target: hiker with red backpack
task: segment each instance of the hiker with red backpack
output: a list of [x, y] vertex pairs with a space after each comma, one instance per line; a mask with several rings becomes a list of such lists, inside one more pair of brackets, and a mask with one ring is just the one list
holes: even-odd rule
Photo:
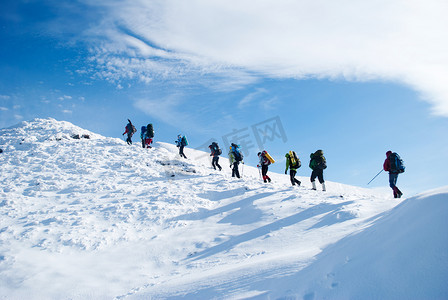
[[258, 153], [259, 161], [259, 165], [256, 166], [259, 168], [261, 167], [262, 178], [263, 178], [264, 183], [269, 182], [271, 182], [271, 180], [269, 176], [267, 176], [268, 168], [271, 163], [271, 160], [268, 158], [267, 153], [264, 149], [263, 151]]
[[123, 135], [127, 134], [127, 138], [126, 140], [127, 144], [131, 145], [132, 144], [132, 140], [131, 139], [134, 133], [137, 131], [135, 127], [129, 119], [128, 118], [128, 123], [125, 128], [125, 132], [121, 135]]
[[243, 159], [243, 154], [242, 154], [239, 146], [233, 143], [232, 143], [229, 150], [228, 156], [229, 158], [230, 168], [232, 168], [232, 177], [236, 177], [239, 178], [241, 177], [238, 168], [240, 161], [244, 164]]
[[222, 153], [222, 150], [221, 150], [216, 142], [212, 142], [212, 143], [209, 147], [211, 151], [210, 157], [211, 155], [212, 157], [212, 165], [215, 170], [217, 166], [221, 172], [222, 168], [219, 164], [218, 162], [219, 160], [219, 155], [223, 154]]
[[289, 168], [290, 170], [290, 180], [293, 186], [296, 184], [300, 187], [301, 183], [297, 178], [296, 180], [295, 176], [297, 172], [297, 169], [301, 167], [301, 163], [299, 159], [294, 151], [289, 151], [289, 152], [285, 154], [286, 162], [286, 166], [285, 173], [286, 175]]
[[389, 184], [393, 191], [394, 198], [401, 198], [402, 194], [403, 194], [398, 188], [396, 185], [398, 177], [399, 174], [404, 172], [405, 169], [404, 164], [402, 160], [398, 154], [389, 150], [389, 151], [386, 152], [386, 158], [383, 164], [383, 169], [388, 172], [389, 172]]
[[322, 150], [318, 150], [314, 153], [310, 153], [310, 161], [309, 166], [312, 170], [310, 180], [312, 183], [312, 189], [316, 191], [316, 186], [315, 182], [316, 176], [322, 185], [322, 190], [326, 192], [326, 188], [323, 175], [323, 170], [327, 168], [326, 161]]

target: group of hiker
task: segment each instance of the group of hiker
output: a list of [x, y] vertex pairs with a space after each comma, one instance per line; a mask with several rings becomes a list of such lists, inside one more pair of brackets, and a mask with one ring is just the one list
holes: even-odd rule
[[[389, 172], [389, 183], [395, 198], [400, 198], [403, 194], [396, 185], [399, 174], [403, 172], [405, 168], [402, 160], [398, 154], [391, 151], [387, 151], [385, 160], [383, 166], [383, 170]], [[317, 190], [316, 183], [316, 177], [322, 186], [322, 190], [326, 192], [326, 188], [323, 174], [323, 170], [327, 168], [326, 160], [321, 149], [315, 152], [310, 154], [310, 159], [309, 166], [312, 170], [310, 178], [313, 190]], [[285, 154], [286, 162], [285, 174], [289, 171], [290, 180], [292, 185], [300, 186], [301, 182], [295, 178], [297, 173], [297, 169], [301, 167], [301, 161], [293, 150]], [[244, 164], [242, 152], [239, 145], [231, 143], [228, 154], [229, 161], [232, 172], [232, 177], [240, 178], [239, 165], [240, 163]], [[268, 173], [269, 165], [275, 162], [266, 150], [264, 150], [258, 153], [259, 162], [257, 166], [264, 183], [271, 182], [270, 177], [266, 174]], [[151, 148], [154, 136], [154, 129], [151, 123], [141, 128], [141, 139], [143, 148]], [[218, 143], [213, 142], [209, 147], [212, 158], [212, 167], [221, 171], [222, 169], [219, 163], [219, 158], [223, 151], [219, 147]], [[188, 141], [185, 135], [179, 134], [175, 143], [179, 150], [179, 155], [186, 159], [184, 152], [185, 146], [188, 146]], [[125, 128], [123, 135], [127, 134], [126, 142], [132, 145], [132, 136], [137, 130], [128, 118], [128, 123]]]
[[[313, 186], [312, 189], [317, 190], [315, 180], [317, 177], [322, 186], [322, 190], [326, 191], [323, 175], [323, 170], [326, 169], [326, 160], [321, 149], [316, 151], [317, 152], [311, 153], [309, 166], [312, 170], [310, 180]], [[295, 177], [297, 173], [297, 169], [301, 167], [301, 162], [294, 151], [290, 151], [285, 154], [286, 164], [285, 175], [289, 170], [290, 180], [292, 185], [300, 186], [301, 182], [297, 179]], [[264, 183], [271, 182], [271, 178], [267, 175], [269, 167], [275, 161], [266, 150], [257, 153], [259, 160], [257, 167], [260, 171], [260, 175]], [[243, 155], [240, 150], [238, 145], [232, 143], [230, 147], [229, 156], [230, 167], [232, 168], [232, 177], [240, 177], [238, 167], [239, 163], [243, 161]], [[208, 147], [211, 149], [217, 147], [217, 143], [214, 142], [213, 144]], [[211, 155], [216, 152], [214, 149]]]
[[[153, 125], [150, 122], [148, 125], [144, 126], [141, 127], [141, 133], [140, 135], [143, 149], [144, 148], [152, 148], [151, 144], [153, 143], [154, 133]], [[128, 123], [125, 127], [125, 132], [121, 135], [123, 135], [127, 134], [127, 138], [126, 140], [127, 144], [131, 145], [132, 143], [132, 137], [137, 131], [135, 127], [129, 119], [128, 118]]]

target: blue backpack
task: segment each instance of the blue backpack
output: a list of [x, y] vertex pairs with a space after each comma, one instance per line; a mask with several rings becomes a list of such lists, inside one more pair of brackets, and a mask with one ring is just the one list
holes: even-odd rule
[[390, 164], [390, 171], [393, 173], [403, 173], [405, 170], [404, 162], [398, 154], [394, 152], [389, 156]]
[[143, 139], [145, 135], [146, 131], [146, 126], [142, 126], [141, 129], [141, 138]]
[[188, 146], [188, 141], [186, 136], [183, 136], [181, 140], [181, 144], [184, 146]]
[[232, 144], [232, 148], [235, 159], [235, 161], [239, 162], [243, 160], [243, 156], [238, 145]]

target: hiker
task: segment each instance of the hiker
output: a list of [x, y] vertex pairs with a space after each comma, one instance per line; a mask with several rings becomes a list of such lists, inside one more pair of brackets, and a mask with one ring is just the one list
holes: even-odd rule
[[175, 142], [177, 146], [179, 149], [179, 155], [182, 157], [187, 158], [184, 153], [183, 151], [185, 146], [189, 145], [188, 144], [186, 137], [180, 134], [179, 133], [178, 138]]
[[212, 157], [212, 165], [215, 170], [217, 166], [221, 172], [222, 168], [219, 164], [218, 162], [219, 160], [219, 155], [223, 154], [217, 143], [216, 142], [212, 142], [212, 143], [209, 147], [211, 151], [210, 157], [211, 155]]
[[257, 165], [257, 167], [261, 167], [262, 178], [263, 178], [264, 183], [269, 182], [271, 182], [271, 180], [269, 176], [267, 176], [268, 168], [271, 163], [271, 162], [266, 155], [267, 152], [265, 150], [263, 151], [258, 153], [259, 161], [259, 165]]
[[151, 123], [146, 126], [145, 134], [144, 138], [145, 138], [144, 144], [146, 149], [147, 148], [152, 148], [151, 145], [153, 143], [154, 133], [153, 125]]
[[230, 165], [230, 168], [232, 168], [232, 177], [235, 177], [240, 178], [240, 174], [238, 168], [240, 162], [243, 162], [243, 155], [240, 150], [238, 145], [232, 143], [230, 147], [229, 153], [228, 153]]
[[286, 166], [285, 173], [286, 175], [289, 168], [290, 170], [290, 180], [293, 186], [296, 184], [300, 187], [301, 183], [297, 178], [296, 180], [295, 176], [297, 172], [297, 169], [301, 167], [301, 163], [299, 158], [296, 155], [294, 151], [290, 151], [290, 152], [285, 154], [286, 162]]
[[128, 123], [125, 128], [125, 133], [124, 131], [123, 135], [127, 134], [127, 138], [126, 140], [127, 144], [131, 145], [132, 144], [132, 140], [131, 139], [133, 135], [136, 131], [135, 127], [129, 119], [128, 118]]
[[322, 150], [318, 150], [314, 153], [310, 153], [310, 161], [309, 166], [312, 170], [311, 176], [310, 179], [312, 183], [312, 189], [316, 191], [316, 186], [315, 182], [316, 176], [322, 185], [322, 191], [326, 191], [325, 183], [324, 181], [323, 174], [323, 170], [327, 168], [326, 161]]
[[396, 185], [398, 177], [399, 174], [404, 172], [405, 167], [404, 166], [403, 162], [398, 154], [389, 150], [389, 151], [386, 152], [386, 158], [383, 165], [383, 169], [388, 172], [389, 172], [389, 184], [393, 191], [394, 198], [401, 198], [402, 194], [402, 193], [398, 188]]
[[145, 148], [145, 137], [147, 126], [142, 126], [141, 129], [141, 135], [140, 135], [141, 137], [142, 147]]

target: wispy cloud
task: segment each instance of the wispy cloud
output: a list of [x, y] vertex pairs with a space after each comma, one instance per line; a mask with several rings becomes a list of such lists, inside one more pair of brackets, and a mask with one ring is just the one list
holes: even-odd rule
[[265, 89], [257, 89], [257, 91], [251, 93], [245, 96], [238, 104], [238, 108], [241, 109], [242, 109], [248, 106], [254, 102], [255, 101], [262, 95], [267, 93], [267, 90]]
[[[218, 78], [232, 78], [233, 84], [227, 88], [234, 88], [254, 81], [260, 76], [280, 78], [325, 78], [355, 81], [386, 80], [405, 84], [422, 94], [422, 98], [433, 104], [434, 113], [448, 117], [448, 38], [446, 34], [448, 2], [444, 0], [412, 1], [405, 0], [341, 1], [322, 0], [314, 1], [257, 1], [238, 0], [218, 1], [196, 0], [184, 2], [169, 0], [132, 0], [116, 2], [103, 0], [94, 3], [109, 9], [96, 27], [90, 29], [88, 35], [96, 43], [92, 50], [92, 62], [98, 66], [98, 77], [117, 82], [124, 78], [148, 82], [155, 79], [199, 82], [203, 75], [212, 75]], [[89, 3], [94, 0], [84, 0]]]

